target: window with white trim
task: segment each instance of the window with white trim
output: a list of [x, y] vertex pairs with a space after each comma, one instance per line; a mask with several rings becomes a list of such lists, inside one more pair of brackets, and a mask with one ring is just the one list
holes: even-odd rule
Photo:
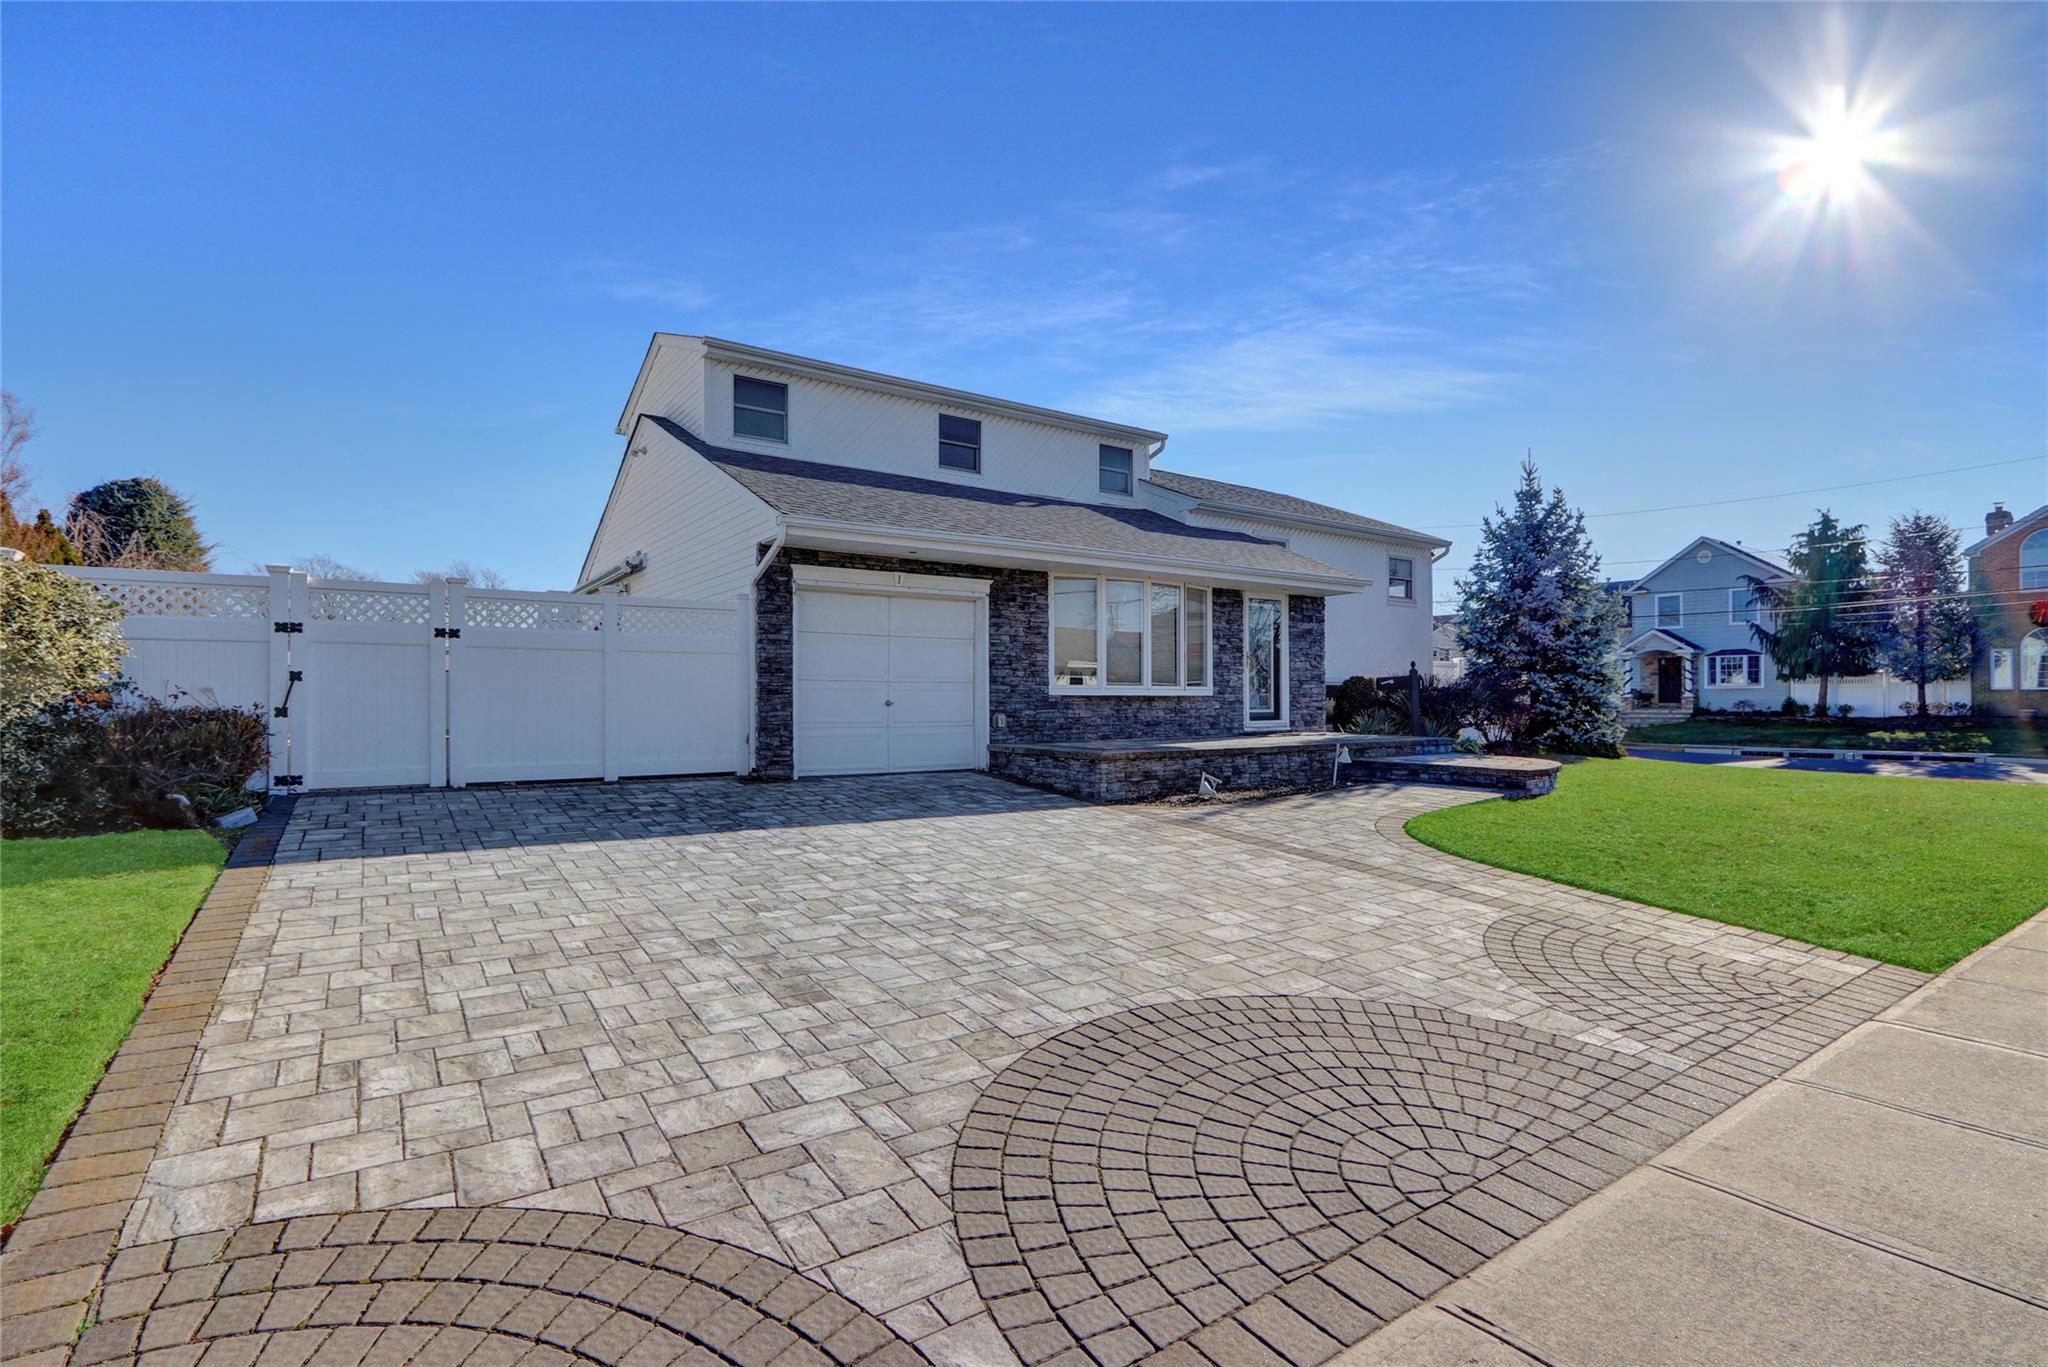
[[788, 441], [788, 388], [785, 384], [736, 375], [733, 379], [733, 430], [735, 435], [779, 442]]
[[981, 467], [982, 423], [976, 420], [941, 414], [939, 418], [939, 465], [943, 468], [966, 472], [980, 473]]
[[2022, 640], [2020, 652], [2020, 686], [2022, 690], [2035, 691], [2048, 690], [2048, 630], [2036, 629]]
[[1659, 628], [1676, 627], [1682, 625], [1682, 595], [1678, 593], [1660, 593], [1655, 596], [1655, 626]]
[[2029, 534], [2022, 543], [2019, 559], [2019, 586], [2023, 589], [2048, 588], [2048, 527]]
[[1412, 558], [1388, 557], [1388, 598], [1406, 601], [1414, 601], [1414, 567]]
[[1127, 496], [1133, 494], [1133, 450], [1126, 448], [1104, 444], [1099, 446], [1098, 464], [1100, 492]]
[[1210, 690], [1210, 591], [1205, 587], [1176, 582], [1117, 577], [1052, 576], [1049, 686], [1056, 692], [1101, 692], [1159, 694]]
[[1729, 623], [1734, 624], [1752, 624], [1760, 621], [1763, 601], [1760, 594], [1754, 588], [1743, 586], [1729, 589]]
[[1993, 647], [1990, 652], [1990, 663], [1989, 670], [1990, 686], [1995, 690], [2011, 690], [2014, 686], [2014, 653], [2012, 649], [2004, 647]]
[[1723, 688], [1752, 688], [1761, 686], [1761, 671], [1760, 656], [1752, 652], [1725, 652], [1708, 656], [1709, 686]]

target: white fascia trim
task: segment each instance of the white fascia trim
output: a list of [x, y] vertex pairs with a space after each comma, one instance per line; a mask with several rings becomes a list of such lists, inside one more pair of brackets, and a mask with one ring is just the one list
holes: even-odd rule
[[789, 354], [713, 337], [682, 337], [671, 334], [656, 334], [656, 342], [701, 343], [708, 358], [739, 365], [767, 367], [810, 378], [902, 397], [976, 409], [1029, 422], [1087, 431], [1149, 448], [1152, 455], [1167, 441], [1167, 434], [1050, 409]]
[[978, 563], [973, 556], [993, 552], [1012, 558], [1065, 566], [1134, 571], [1142, 574], [1165, 569], [1173, 577], [1229, 586], [1262, 585], [1319, 595], [1355, 592], [1366, 586], [1364, 580], [1340, 574], [1318, 575], [1300, 573], [1277, 575], [1273, 571], [1169, 557], [1134, 557], [1064, 545], [928, 532], [907, 532], [902, 528], [819, 519], [789, 518], [785, 524], [793, 536], [835, 538], [869, 543], [866, 548], [886, 555], [895, 549], [928, 550]]
[[794, 565], [792, 569], [793, 584], [797, 588], [986, 600], [993, 580], [961, 576], [928, 575], [906, 572], [805, 565]]
[[1286, 513], [1246, 505], [1206, 500], [1196, 501], [1193, 511], [1272, 522], [1276, 524], [1339, 534], [1359, 539], [1389, 544], [1425, 546], [1448, 550], [1452, 544], [1449, 540], [1429, 536], [1423, 533], [1364, 527], [1354, 523], [1300, 514]]
[[1708, 544], [1745, 559], [1766, 570], [1767, 574], [1757, 577], [1775, 581], [1797, 578], [1790, 570], [1767, 560], [1732, 543], [1710, 536], [1699, 536], [1650, 572], [1637, 579], [1629, 591], [1631, 594], [1649, 592], [1645, 586], [1659, 575], [1689, 555], [1702, 544]]

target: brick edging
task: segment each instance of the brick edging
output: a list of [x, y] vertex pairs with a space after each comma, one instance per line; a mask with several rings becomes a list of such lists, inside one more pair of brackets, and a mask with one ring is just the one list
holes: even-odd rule
[[0, 1251], [0, 1300], [4, 1300], [7, 1324], [0, 1360], [36, 1367], [58, 1367], [68, 1356], [183, 1084], [294, 805], [293, 798], [272, 798], [263, 817], [245, 831], [150, 991], [134, 1026], [63, 1138], [38, 1192]]

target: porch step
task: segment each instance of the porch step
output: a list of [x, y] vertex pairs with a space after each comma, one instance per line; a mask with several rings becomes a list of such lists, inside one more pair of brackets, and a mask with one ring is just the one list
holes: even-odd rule
[[1663, 704], [1629, 707], [1618, 714], [1618, 722], [1625, 728], [1636, 726], [1680, 722], [1690, 719], [1693, 708], [1686, 704]]
[[1351, 763], [1343, 767], [1341, 781], [1346, 784], [1369, 782], [1423, 782], [1500, 791], [1510, 798], [1538, 797], [1554, 790], [1559, 761], [1533, 757], [1432, 753], [1360, 756], [1355, 754]]

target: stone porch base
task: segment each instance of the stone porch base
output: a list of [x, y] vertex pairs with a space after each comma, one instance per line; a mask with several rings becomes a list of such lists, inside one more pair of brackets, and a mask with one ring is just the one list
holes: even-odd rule
[[1133, 740], [1044, 743], [995, 743], [990, 746], [990, 773], [1091, 802], [1132, 802], [1193, 795], [1205, 773], [1224, 790], [1294, 789], [1320, 792], [1335, 787], [1338, 748], [1348, 746], [1355, 757], [1363, 752], [1407, 754], [1422, 749], [1446, 749], [1448, 742], [1332, 733], [1286, 733], [1171, 740]]

